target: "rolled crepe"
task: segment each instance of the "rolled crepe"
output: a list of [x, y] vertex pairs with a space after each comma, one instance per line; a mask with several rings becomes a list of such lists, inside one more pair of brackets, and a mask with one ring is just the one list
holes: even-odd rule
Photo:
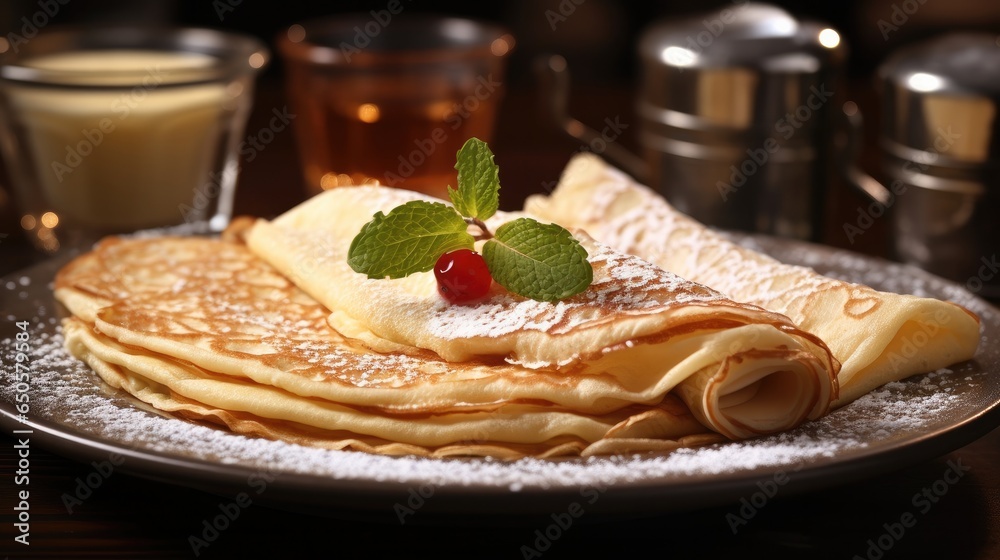
[[[820, 340], [796, 328], [786, 318], [751, 305], [738, 304], [705, 287], [681, 279], [638, 258], [614, 251], [582, 234], [579, 238], [594, 269], [594, 283], [583, 293], [558, 303], [536, 302], [507, 292], [495, 284], [485, 300], [465, 305], [449, 304], [438, 295], [433, 273], [419, 273], [400, 279], [369, 279], [349, 268], [346, 255], [353, 238], [377, 211], [385, 212], [412, 199], [434, 200], [414, 193], [381, 187], [353, 187], [326, 191], [270, 222], [260, 220], [248, 231], [248, 247], [330, 310], [329, 322], [338, 332], [377, 351], [417, 354], [429, 352], [451, 363], [505, 363], [570, 379], [606, 379], [623, 390], [616, 397], [645, 404], [660, 402], [669, 391], [679, 397], [706, 426], [733, 439], [784, 430], [825, 413], [837, 392], [835, 377], [838, 365]], [[500, 215], [491, 221], [494, 228], [509, 217]]]
[[845, 404], [885, 383], [973, 358], [979, 342], [979, 318], [959, 305], [935, 299], [881, 292], [865, 286], [825, 277], [808, 268], [782, 264], [772, 258], [737, 245], [674, 209], [660, 196], [592, 154], [580, 154], [570, 162], [551, 196], [534, 195], [527, 200], [524, 211], [564, 226], [580, 228], [618, 250], [635, 254], [683, 277], [715, 288], [736, 301], [750, 303], [788, 316], [792, 322], [826, 342], [842, 365], [839, 375], [840, 395], [834, 406]]

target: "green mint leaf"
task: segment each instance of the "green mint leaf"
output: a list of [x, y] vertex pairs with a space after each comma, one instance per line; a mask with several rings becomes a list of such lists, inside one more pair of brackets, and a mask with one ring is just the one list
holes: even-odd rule
[[444, 204], [417, 200], [408, 202], [391, 210], [387, 215], [380, 212], [376, 213], [371, 221], [365, 224], [352, 242], [348, 252], [348, 262], [352, 269], [371, 278], [401, 278], [417, 272], [424, 272], [431, 269], [441, 254], [460, 248], [474, 248], [474, 239], [467, 231], [467, 225], [463, 218], [452, 208]]
[[448, 194], [458, 212], [467, 217], [486, 220], [495, 214], [499, 205], [499, 188], [498, 167], [494, 162], [494, 155], [486, 143], [474, 137], [469, 139], [457, 153], [458, 189], [448, 188]]
[[593, 280], [593, 269], [587, 260], [587, 252], [567, 230], [555, 224], [542, 224], [530, 218], [518, 218], [499, 227], [494, 238], [484, 244], [482, 254], [494, 280], [511, 292], [539, 301], [554, 302], [573, 296], [585, 290]]

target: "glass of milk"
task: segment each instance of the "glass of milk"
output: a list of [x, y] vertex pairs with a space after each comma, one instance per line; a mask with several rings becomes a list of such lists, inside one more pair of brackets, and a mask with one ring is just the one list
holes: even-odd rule
[[107, 234], [165, 227], [181, 232], [204, 233], [221, 231], [230, 219], [238, 168], [238, 147], [251, 106], [254, 78], [270, 57], [265, 45], [250, 37], [204, 29], [132, 28], [76, 28], [45, 32], [18, 44], [0, 42], [0, 100], [0, 148], [21, 213], [20, 224], [39, 248], [51, 252], [89, 242]]

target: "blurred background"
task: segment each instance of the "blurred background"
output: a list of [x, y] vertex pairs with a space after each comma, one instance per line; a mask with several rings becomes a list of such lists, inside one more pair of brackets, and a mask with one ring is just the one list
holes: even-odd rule
[[[501, 204], [508, 209], [518, 208], [526, 195], [552, 188], [567, 160], [581, 147], [544, 118], [532, 62], [540, 55], [553, 52], [565, 56], [572, 74], [570, 112], [582, 121], [597, 128], [606, 119], [618, 119], [624, 125], [617, 143], [638, 153], [634, 108], [639, 63], [636, 54], [637, 35], [652, 22], [703, 14], [732, 3], [711, 1], [625, 2], [610, 0], [518, 0], [499, 2], [400, 1], [406, 13], [448, 14], [501, 23], [516, 37], [516, 47], [510, 57], [504, 97], [493, 143], [505, 189]], [[8, 37], [31, 32], [30, 19], [46, 5], [59, 6], [54, 15], [46, 15], [47, 25], [129, 23], [133, 22], [205, 27], [242, 32], [259, 37], [272, 49], [272, 61], [260, 78], [253, 112], [246, 129], [248, 133], [265, 127], [272, 110], [286, 106], [282, 63], [275, 50], [275, 37], [293, 23], [321, 16], [385, 9], [387, 1], [341, 1], [323, 3], [289, 0], [282, 2], [149, 0], [8, 0], [0, 5], [0, 30]], [[773, 2], [800, 19], [821, 21], [839, 31], [848, 50], [846, 73], [848, 97], [857, 102], [866, 116], [866, 146], [861, 159], [862, 168], [877, 167], [877, 101], [873, 85], [875, 69], [891, 52], [907, 44], [953, 30], [1000, 32], [1000, 3], [971, 0], [863, 0], [804, 3], [778, 0]], [[298, 165], [294, 135], [277, 135], [275, 142], [251, 161], [243, 161], [236, 199], [236, 213], [269, 216], [282, 212], [309, 195]], [[4, 257], [0, 273], [10, 272], [40, 258], [29, 250], [12, 250], [23, 246], [16, 215], [8, 196], [0, 192], [0, 252]], [[849, 245], [839, 227], [843, 220], [834, 219], [824, 242], [878, 255], [886, 255], [884, 223], [876, 222], [861, 245]], [[849, 218], [856, 207], [869, 202], [846, 187], [829, 213]], [[504, 165], [505, 158], [517, 165]]]
[[[406, 12], [456, 15], [503, 23], [518, 39], [518, 49], [511, 61], [511, 86], [530, 85], [530, 59], [540, 52], [559, 52], [575, 65], [575, 78], [582, 84], [632, 80], [636, 69], [635, 40], [640, 31], [655, 20], [698, 15], [735, 3], [720, 1], [513, 0], [500, 2], [468, 2], [432, 0], [401, 0]], [[849, 71], [853, 77], [866, 77], [890, 51], [906, 43], [956, 29], [1000, 32], [1000, 4], [973, 0], [857, 0], [830, 2], [809, 2], [778, 0], [770, 2], [801, 18], [826, 22], [839, 31], [850, 47]], [[271, 44], [276, 34], [297, 21], [320, 16], [384, 9], [388, 1], [341, 0], [321, 3], [302, 0], [284, 0], [280, 2], [255, 2], [244, 0], [89, 0], [82, 2], [63, 0], [51, 23], [161, 23], [218, 28], [251, 33]], [[40, 8], [38, 0], [9, 0], [0, 6], [0, 28], [18, 32], [22, 17], [29, 17]], [[270, 69], [270, 77], [280, 73], [280, 62]], [[895, 10], [903, 13], [894, 19]]]

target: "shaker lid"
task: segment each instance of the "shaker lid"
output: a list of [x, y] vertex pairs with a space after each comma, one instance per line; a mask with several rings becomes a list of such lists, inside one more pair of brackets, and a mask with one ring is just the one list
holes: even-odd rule
[[643, 32], [638, 47], [643, 67], [643, 82], [639, 97], [639, 111], [647, 120], [683, 129], [705, 129], [748, 130], [770, 128], [781, 117], [805, 103], [813, 88], [825, 91], [835, 85], [827, 80], [832, 70], [840, 67], [844, 56], [844, 47], [836, 31], [820, 24], [800, 21], [781, 8], [766, 4], [743, 2], [709, 13], [683, 20], [668, 20], [654, 24]]
[[1000, 119], [997, 114], [1000, 103], [1000, 36], [981, 33], [953, 33], [907, 47], [890, 56], [879, 68], [878, 81], [882, 96], [882, 144], [886, 150], [903, 159], [941, 166], [965, 166], [1000, 162]]
[[835, 55], [840, 38], [834, 30], [800, 21], [781, 8], [767, 4], [744, 2], [713, 13], [680, 21], [668, 20], [651, 26], [643, 33], [639, 46], [640, 55], [648, 63], [685, 68], [711, 68], [741, 66], [776, 72], [815, 73]]

